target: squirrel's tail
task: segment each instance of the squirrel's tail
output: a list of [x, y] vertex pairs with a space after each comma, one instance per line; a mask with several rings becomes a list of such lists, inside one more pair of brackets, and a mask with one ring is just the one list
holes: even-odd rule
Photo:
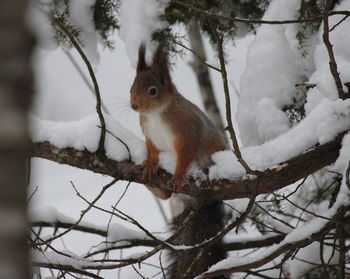
[[[193, 205], [186, 205], [185, 208], [181, 214], [173, 219], [172, 226], [173, 233], [177, 234], [176, 238], [171, 243], [175, 245], [193, 246], [210, 239], [223, 229], [224, 225], [224, 213], [221, 201], [214, 201], [209, 203]], [[169, 255], [172, 262], [167, 278], [172, 279], [176, 279], [180, 278], [187, 279], [191, 279], [208, 270], [209, 267], [226, 258], [226, 253], [223, 248], [222, 241], [219, 241], [203, 251], [201, 256], [197, 258], [197, 256], [201, 249], [193, 249], [176, 252], [171, 251]], [[214, 279], [225, 279], [230, 278], [225, 276], [219, 276]]]

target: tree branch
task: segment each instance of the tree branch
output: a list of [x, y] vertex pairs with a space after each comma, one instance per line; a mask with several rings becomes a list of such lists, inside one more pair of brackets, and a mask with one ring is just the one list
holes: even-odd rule
[[231, 104], [229, 88], [226, 68], [224, 55], [223, 44], [223, 37], [219, 35], [215, 28], [212, 25], [210, 21], [208, 20], [209, 25], [212, 33], [216, 41], [218, 54], [220, 65], [220, 71], [222, 78], [224, 92], [225, 100], [225, 109], [226, 113], [227, 127], [225, 128], [229, 133], [233, 148], [233, 152], [239, 162], [245, 170], [247, 174], [257, 174], [257, 172], [252, 170], [246, 162], [242, 156], [239, 146], [235, 131], [233, 127], [232, 115], [231, 110]]
[[328, 22], [329, 13], [331, 6], [333, 2], [332, 0], [327, 0], [326, 5], [324, 12], [323, 19], [323, 40], [327, 50], [329, 57], [329, 63], [330, 71], [334, 79], [337, 89], [339, 97], [339, 98], [344, 99], [343, 100], [347, 98], [347, 97], [344, 92], [339, 74], [337, 70], [337, 65], [336, 63], [332, 45], [329, 39], [329, 20]]
[[[204, 181], [198, 186], [198, 182], [190, 178], [187, 185], [181, 191], [181, 193], [197, 198], [203, 198], [217, 200], [225, 200], [239, 198], [250, 198], [254, 193], [259, 194], [269, 193], [282, 188], [332, 163], [337, 159], [341, 145], [341, 141], [345, 133], [343, 132], [330, 142], [325, 144], [316, 146], [310, 150], [301, 154], [296, 157], [264, 171], [259, 177], [247, 178], [239, 178], [230, 181], [226, 179], [222, 179], [214, 182]], [[47, 142], [33, 143], [32, 156], [47, 159], [56, 162], [60, 164], [64, 164], [106, 175], [117, 177], [121, 180], [131, 181], [143, 184], [146, 182], [141, 179], [142, 167], [127, 161], [117, 162], [104, 156], [84, 150], [83, 151], [70, 148], [59, 148]], [[149, 186], [160, 187], [172, 191], [172, 175], [161, 169], [160, 168], [158, 177], [147, 182]], [[211, 188], [211, 184], [216, 186]]]
[[[324, 15], [319, 15], [307, 18], [287, 20], [263, 20], [251, 19], [247, 19], [236, 17], [231, 17], [213, 13], [202, 9], [197, 7], [193, 4], [176, 0], [172, 0], [171, 3], [181, 6], [189, 8], [206, 16], [210, 18], [214, 18], [231, 21], [234, 22], [239, 22], [253, 24], [268, 24], [272, 25], [291, 24], [309, 22], [316, 21], [320, 21], [323, 19]], [[329, 11], [331, 12], [327, 12], [328, 16], [339, 15], [350, 15], [350, 11]]]
[[38, 9], [48, 16], [54, 24], [58, 26], [69, 39], [72, 44], [79, 54], [84, 62], [88, 70], [90, 76], [93, 83], [94, 88], [96, 97], [96, 110], [100, 121], [101, 127], [101, 131], [99, 143], [98, 148], [98, 154], [105, 154], [105, 148], [104, 146], [105, 142], [106, 126], [105, 121], [102, 110], [102, 106], [101, 95], [98, 83], [94, 72], [91, 64], [89, 60], [80, 46], [78, 42], [72, 33], [68, 29], [60, 19], [54, 16], [47, 12], [43, 9], [38, 7]]
[[304, 247], [321, 238], [336, 226], [335, 221], [343, 216], [350, 207], [342, 206], [338, 210], [334, 217], [321, 228], [316, 232], [315, 232], [310, 235], [306, 235], [305, 238], [295, 241], [291, 241], [284, 243], [262, 257], [257, 256], [257, 258], [235, 266], [223, 269], [205, 273], [198, 277], [202, 279], [212, 278], [216, 276], [230, 274], [234, 272], [239, 272], [257, 268], [271, 261], [282, 254], [292, 249], [300, 248]]

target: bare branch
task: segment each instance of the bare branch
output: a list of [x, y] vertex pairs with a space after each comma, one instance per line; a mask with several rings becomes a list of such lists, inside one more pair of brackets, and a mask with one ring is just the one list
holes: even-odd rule
[[300, 248], [304, 247], [321, 238], [331, 230], [334, 229], [337, 218], [341, 218], [350, 207], [342, 206], [337, 210], [337, 212], [331, 221], [327, 222], [324, 226], [317, 231], [310, 235], [307, 235], [303, 238], [299, 240], [282, 243], [270, 252], [265, 255], [257, 257], [257, 258], [242, 264], [227, 268], [210, 272], [205, 273], [198, 277], [202, 279], [212, 278], [216, 276], [230, 274], [234, 272], [239, 272], [257, 268], [271, 261], [282, 254], [293, 249]]
[[[70, 227], [66, 230], [50, 238], [45, 240], [45, 241], [40, 243], [36, 243], [36, 245], [46, 245], [50, 242], [61, 237], [69, 232], [75, 228], [81, 221], [85, 215], [93, 206], [102, 196], [105, 192], [108, 189], [115, 184], [118, 180], [118, 178], [114, 178], [111, 182], [105, 185], [100, 192], [93, 201], [89, 204], [87, 208], [82, 211], [80, 216], [78, 220]], [[71, 183], [73, 186], [74, 188], [74, 185], [71, 181]]]
[[50, 18], [54, 24], [58, 26], [65, 34], [69, 39], [74, 47], [76, 49], [86, 65], [94, 86], [96, 97], [96, 110], [100, 120], [101, 128], [102, 126], [101, 133], [98, 148], [98, 154], [105, 154], [105, 149], [104, 145], [105, 141], [106, 126], [105, 121], [103, 114], [102, 109], [101, 95], [98, 83], [91, 64], [89, 60], [82, 49], [72, 33], [66, 27], [60, 20], [60, 19], [53, 16], [41, 8], [39, 7], [37, 8]]
[[53, 269], [68, 271], [79, 274], [91, 277], [91, 278], [102, 279], [104, 278], [93, 273], [82, 270], [77, 269], [72, 266], [68, 265], [63, 265], [51, 263], [36, 262], [32, 262], [33, 266], [48, 268]]
[[56, 229], [58, 228], [62, 228], [69, 229], [82, 232], [94, 234], [99, 235], [105, 237], [107, 236], [107, 231], [93, 227], [86, 226], [77, 224], [75, 223], [63, 222], [59, 221], [55, 222], [37, 221], [35, 221], [30, 223], [31, 228], [32, 227], [51, 227]]
[[337, 225], [336, 230], [337, 235], [339, 240], [339, 278], [341, 279], [345, 279], [345, 272], [346, 254], [345, 240], [343, 228], [341, 225]]
[[257, 174], [257, 172], [251, 169], [243, 158], [239, 147], [237, 138], [233, 127], [231, 107], [230, 95], [226, 68], [224, 55], [223, 44], [223, 37], [220, 36], [216, 30], [212, 25], [210, 21], [208, 22], [217, 44], [217, 48], [220, 64], [221, 71], [220, 71], [222, 78], [223, 85], [225, 97], [225, 106], [227, 125], [226, 129], [229, 133], [233, 147], [234, 153], [238, 161], [243, 167], [248, 174]]
[[[253, 24], [270, 24], [272, 25], [291, 24], [309, 22], [315, 21], [319, 21], [323, 19], [323, 15], [320, 15], [312, 17], [300, 19], [286, 20], [262, 20], [250, 19], [246, 19], [235, 17], [231, 17], [218, 14], [216, 14], [203, 10], [197, 7], [190, 3], [176, 0], [172, 0], [171, 3], [182, 6], [187, 7], [204, 15], [210, 18], [214, 18], [226, 20], [235, 22], [239, 22]], [[350, 11], [330, 11], [329, 13], [328, 11], [328, 16], [339, 15], [349, 15], [350, 17]]]
[[328, 22], [329, 13], [333, 0], [327, 0], [326, 5], [324, 12], [323, 19], [323, 40], [328, 52], [329, 58], [329, 64], [331, 73], [333, 76], [338, 92], [339, 98], [344, 99], [346, 99], [348, 96], [345, 95], [340, 78], [339, 74], [337, 70], [337, 66], [333, 50], [333, 47], [330, 42], [329, 37], [329, 20]]

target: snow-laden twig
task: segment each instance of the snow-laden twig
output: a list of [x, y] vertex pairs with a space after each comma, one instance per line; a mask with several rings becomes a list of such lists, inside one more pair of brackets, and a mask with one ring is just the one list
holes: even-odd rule
[[286, 252], [298, 248], [304, 247], [321, 238], [336, 226], [337, 219], [342, 218], [346, 212], [350, 209], [349, 205], [338, 205], [337, 210], [332, 209], [328, 211], [330, 220], [318, 219], [316, 218], [309, 223], [302, 226], [294, 230], [286, 236], [286, 238], [280, 243], [271, 247], [252, 259], [247, 259], [229, 258], [210, 268], [209, 271], [197, 277], [197, 278], [204, 279], [211, 278], [216, 276], [230, 274], [234, 272], [239, 272], [260, 267]]
[[223, 85], [225, 98], [225, 108], [227, 124], [227, 127], [225, 128], [229, 133], [233, 147], [234, 153], [238, 161], [244, 168], [247, 174], [258, 174], [258, 172], [252, 170], [246, 162], [242, 156], [239, 146], [235, 131], [233, 125], [231, 107], [230, 94], [229, 90], [227, 72], [225, 62], [223, 46], [223, 38], [217, 31], [214, 26], [212, 26], [211, 22], [208, 20], [209, 25], [216, 41], [220, 65], [220, 71], [222, 78]]
[[102, 110], [102, 106], [101, 95], [98, 83], [94, 72], [91, 64], [89, 60], [80, 46], [78, 42], [74, 36], [60, 19], [52, 15], [40, 7], [38, 9], [48, 16], [55, 25], [57, 25], [68, 38], [81, 57], [87, 67], [90, 76], [93, 83], [94, 88], [96, 97], [96, 110], [100, 120], [101, 127], [101, 131], [100, 138], [98, 146], [98, 154], [105, 154], [105, 148], [104, 146], [105, 142], [106, 126], [105, 121]]

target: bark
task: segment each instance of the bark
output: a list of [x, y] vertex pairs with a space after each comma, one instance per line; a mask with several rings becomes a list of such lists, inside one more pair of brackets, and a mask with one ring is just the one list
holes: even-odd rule
[[[190, 179], [180, 192], [198, 199], [223, 200], [242, 198], [250, 198], [252, 194], [256, 195], [269, 193], [282, 188], [318, 170], [331, 164], [337, 159], [344, 132], [331, 141], [325, 144], [316, 146], [310, 150], [303, 153], [294, 158], [273, 167], [264, 171], [260, 175], [250, 178], [238, 178], [232, 181], [224, 179], [212, 182], [204, 181], [199, 185], [197, 181]], [[142, 168], [128, 161], [118, 162], [112, 160], [104, 156], [86, 151], [81, 151], [70, 148], [59, 148], [47, 142], [35, 143], [32, 150], [32, 156], [47, 159], [61, 164], [65, 164], [102, 174], [117, 177], [121, 180], [125, 180], [143, 184], [146, 182], [141, 179]], [[172, 175], [161, 169], [158, 176], [150, 181], [147, 181], [147, 185], [172, 190]]]
[[0, 216], [0, 278], [13, 279], [29, 278], [28, 252], [26, 246], [27, 227], [26, 204], [26, 160], [29, 156], [30, 143], [27, 128], [27, 113], [32, 95], [32, 78], [30, 62], [30, 57], [33, 45], [33, 40], [26, 28], [27, 24], [25, 20], [27, 0], [1, 0], [0, 5], [0, 110]]

